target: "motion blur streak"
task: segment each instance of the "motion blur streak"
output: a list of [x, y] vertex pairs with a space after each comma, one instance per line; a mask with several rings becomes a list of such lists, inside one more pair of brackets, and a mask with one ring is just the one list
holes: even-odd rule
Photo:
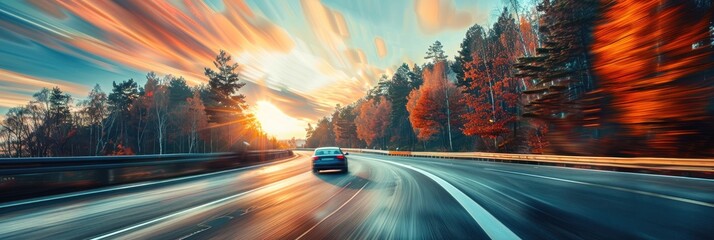
[[302, 157], [259, 167], [152, 185], [29, 204], [16, 208], [0, 208], [0, 239], [84, 239], [109, 234], [116, 239], [294, 239], [302, 235], [304, 239], [488, 239], [487, 226], [477, 223], [466, 210], [444, 187], [415, 169], [419, 169], [451, 185], [465, 195], [463, 200], [476, 202], [517, 236], [536, 239], [704, 239], [709, 236], [714, 199], [714, 181], [709, 180], [516, 164], [444, 159], [431, 159], [360, 154], [350, 154], [350, 172], [345, 174], [336, 172], [306, 173], [311, 170], [309, 153], [305, 152]]
[[705, 134], [704, 130], [697, 128], [703, 122], [712, 122], [712, 116], [707, 112], [714, 88], [712, 83], [713, 79], [707, 79], [703, 73], [708, 71], [713, 65], [714, 50], [711, 46], [709, 25], [712, 19], [712, 10], [695, 10], [696, 1], [624, 0], [622, 1], [602, 1], [606, 7], [602, 18], [594, 31], [594, 42], [592, 46], [594, 71], [599, 79], [603, 91], [613, 99], [609, 107], [614, 109], [612, 121], [620, 123], [624, 129], [622, 136], [632, 138], [649, 134], [655, 134], [652, 140], [646, 142], [648, 148], [653, 150], [650, 155], [671, 156], [682, 149], [683, 138]]
[[[286, 52], [293, 48], [293, 42], [284, 30], [254, 15], [244, 2], [226, 1], [224, 12], [217, 12], [201, 1], [185, 1], [183, 6], [185, 10], [169, 2], [157, 1], [130, 1], [122, 2], [100, 1], [62, 1], [57, 3], [45, 1], [46, 5], [56, 4], [100, 29], [104, 32], [107, 39], [85, 38], [76, 38], [69, 42], [88, 52], [140, 69], [150, 69], [160, 72], [176, 72], [175, 70], [188, 73], [197, 68], [210, 65], [217, 47], [239, 51], [258, 49]], [[127, 52], [142, 53], [138, 55], [126, 55]]]

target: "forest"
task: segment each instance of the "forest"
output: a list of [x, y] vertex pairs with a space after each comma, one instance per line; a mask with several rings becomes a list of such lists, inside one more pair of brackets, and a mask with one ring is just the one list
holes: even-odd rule
[[153, 72], [147, 73], [145, 86], [139, 86], [132, 78], [122, 82], [113, 82], [111, 92], [104, 92], [97, 84], [89, 93], [86, 99], [74, 99], [59, 88], [43, 89], [33, 95], [33, 99], [27, 105], [11, 108], [0, 126], [0, 154], [9, 157], [40, 157], [190, 153], [202, 153], [280, 148], [285, 146], [262, 131], [254, 116], [246, 111], [245, 96], [238, 92], [246, 84], [240, 81], [237, 70], [238, 66], [225, 51], [220, 51], [214, 62], [215, 68], [205, 68], [204, 74], [209, 80], [208, 85], [189, 87], [183, 77], [170, 75], [160, 76]]
[[517, 0], [510, 0], [492, 26], [474, 25], [467, 30], [457, 53], [451, 59], [444, 51], [442, 42], [436, 41], [426, 51], [424, 64], [401, 64], [391, 76], [383, 75], [375, 86], [356, 102], [345, 106], [336, 106], [335, 111], [307, 128], [307, 147], [334, 145], [345, 147], [423, 151], [471, 151], [605, 156], [714, 157], [714, 19], [712, 1], [692, 0], [643, 1], [639, 0], [543, 0], [531, 7], [521, 6]]

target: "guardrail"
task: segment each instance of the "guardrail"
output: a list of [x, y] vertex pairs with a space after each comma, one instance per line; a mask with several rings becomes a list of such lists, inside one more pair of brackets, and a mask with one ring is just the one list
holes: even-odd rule
[[7, 201], [81, 189], [129, 183], [148, 180], [162, 179], [180, 176], [217, 171], [233, 168], [252, 165], [268, 161], [290, 157], [294, 155], [291, 150], [272, 150], [268, 151], [251, 151], [235, 153], [191, 154], [144, 155], [122, 156], [74, 157], [32, 158], [10, 158], [0, 159], [0, 201]]
[[714, 178], [714, 159], [670, 158], [663, 158], [641, 157], [635, 158], [613, 157], [574, 156], [554, 155], [528, 154], [497, 153], [475, 152], [424, 152], [398, 151], [363, 149], [343, 148], [343, 150], [349, 152], [367, 153], [396, 156], [462, 159], [532, 164], [561, 166], [607, 170], [634, 172], [642, 172], [710, 178]]

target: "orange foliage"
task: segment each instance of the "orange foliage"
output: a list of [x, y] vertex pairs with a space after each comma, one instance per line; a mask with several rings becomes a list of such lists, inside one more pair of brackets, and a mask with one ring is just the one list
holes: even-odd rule
[[639, 137], [649, 134], [657, 134], [647, 142], [652, 148], [668, 151], [674, 146], [681, 144], [676, 142], [678, 136], [695, 134], [695, 132], [676, 129], [688, 122], [703, 121], [708, 118], [707, 107], [712, 91], [711, 80], [697, 74], [712, 67], [712, 48], [708, 45], [710, 17], [692, 16], [692, 11], [688, 11], [684, 2], [670, 1], [666, 4], [658, 0], [624, 0], [620, 1], [603, 1], [611, 4], [594, 30], [595, 41], [592, 47], [594, 69], [604, 92], [612, 97], [612, 106], [616, 109], [613, 121], [623, 125], [627, 131], [625, 135]]
[[356, 129], [358, 138], [365, 141], [368, 145], [372, 145], [374, 141], [385, 136], [386, 131], [389, 126], [389, 119], [391, 111], [391, 103], [382, 95], [379, 100], [371, 99], [361, 104], [357, 109], [359, 109], [359, 114], [355, 120]]
[[[450, 119], [452, 126], [458, 126], [459, 120], [458, 115], [462, 112], [463, 106], [460, 102], [462, 95], [461, 91], [451, 82], [446, 77], [446, 64], [443, 62], [438, 62], [431, 68], [424, 69], [423, 74], [424, 84], [419, 88], [412, 91], [408, 97], [407, 108], [410, 120], [418, 139], [423, 141], [429, 139], [436, 134], [442, 132], [446, 126], [450, 115]], [[447, 112], [447, 101], [450, 103]]]
[[524, 17], [522, 16], [520, 19], [520, 24], [519, 28], [523, 38], [523, 43], [527, 49], [528, 53], [527, 55], [531, 55], [535, 53], [537, 46], [538, 37], [536, 33], [534, 32], [530, 21]]
[[518, 97], [517, 92], [519, 92], [517, 79], [513, 77], [511, 71], [502, 71], [512, 64], [514, 57], [506, 52], [500, 52], [495, 58], [491, 59], [481, 58], [474, 54], [473, 61], [467, 63], [467, 69], [465, 72], [465, 76], [473, 80], [468, 87], [475, 92], [468, 95], [461, 101], [473, 110], [462, 115], [466, 121], [463, 128], [464, 135], [478, 135], [484, 138], [494, 140], [501, 136], [507, 135], [511, 132], [509, 125], [516, 120], [515, 107]]

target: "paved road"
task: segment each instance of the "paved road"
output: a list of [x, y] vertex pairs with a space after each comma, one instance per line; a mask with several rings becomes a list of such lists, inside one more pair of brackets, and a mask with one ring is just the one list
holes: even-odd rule
[[205, 175], [101, 189], [0, 205], [0, 239], [311, 239], [518, 239], [631, 239], [635, 238], [660, 239], [710, 239], [714, 223], [714, 181], [686, 178], [475, 161], [394, 157], [354, 154], [350, 155], [350, 172], [346, 174], [324, 172], [317, 175], [310, 172], [309, 153], [302, 152], [300, 157], [286, 161]]

